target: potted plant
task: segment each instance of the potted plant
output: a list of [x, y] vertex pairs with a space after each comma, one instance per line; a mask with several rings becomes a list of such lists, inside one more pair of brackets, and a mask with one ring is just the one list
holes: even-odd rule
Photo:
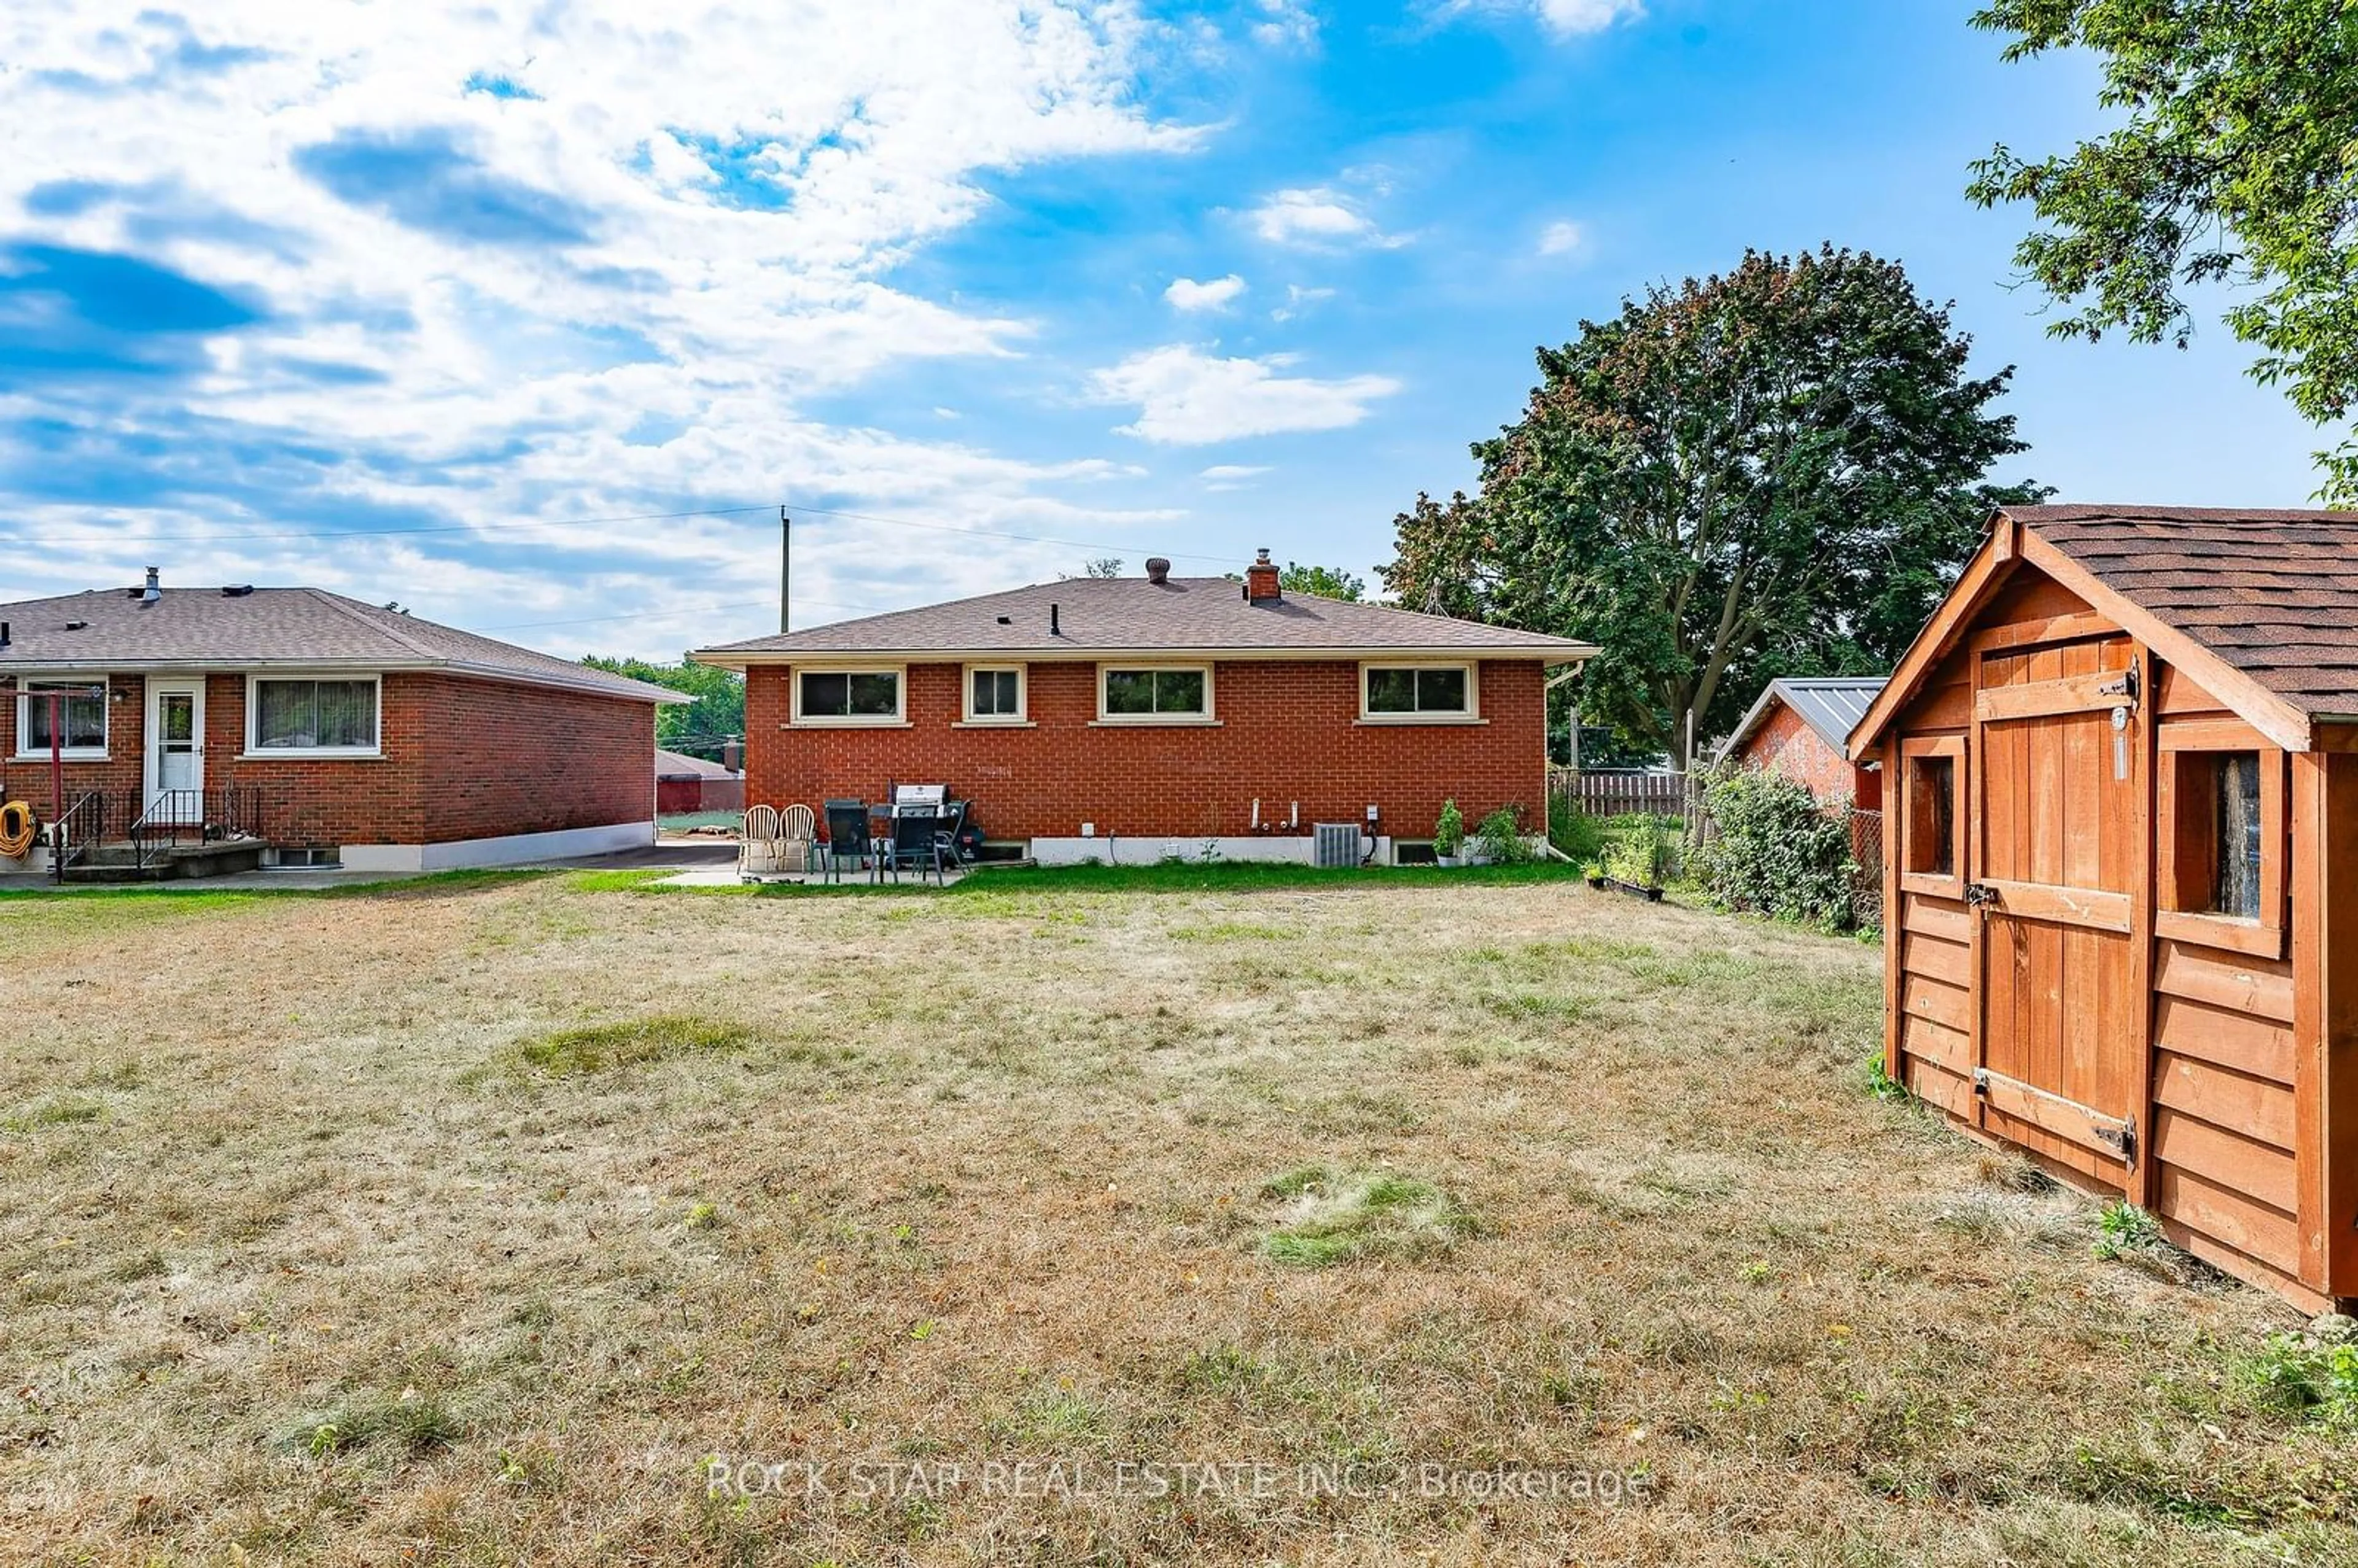
[[1465, 827], [1462, 814], [1453, 797], [1445, 801], [1436, 823], [1433, 837], [1433, 847], [1437, 864], [1445, 868], [1457, 866], [1465, 838]]

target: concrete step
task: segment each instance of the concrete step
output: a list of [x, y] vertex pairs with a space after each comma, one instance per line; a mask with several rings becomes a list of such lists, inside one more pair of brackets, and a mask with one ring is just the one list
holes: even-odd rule
[[66, 868], [63, 880], [68, 882], [98, 883], [155, 881], [232, 874], [259, 870], [266, 844], [258, 838], [243, 838], [164, 848], [152, 855], [146, 866], [138, 864], [136, 849], [127, 843], [93, 845], [83, 858]]

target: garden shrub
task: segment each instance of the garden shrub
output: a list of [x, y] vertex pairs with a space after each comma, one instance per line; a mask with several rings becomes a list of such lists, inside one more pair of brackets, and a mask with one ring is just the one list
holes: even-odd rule
[[1520, 864], [1534, 860], [1535, 854], [1524, 835], [1520, 807], [1505, 806], [1484, 817], [1474, 835], [1480, 853], [1486, 861], [1492, 864]]
[[1581, 808], [1574, 795], [1560, 790], [1551, 795], [1549, 813], [1549, 839], [1554, 849], [1571, 860], [1584, 865], [1597, 860], [1605, 849], [1606, 837], [1602, 824]]
[[1605, 832], [1600, 864], [1605, 874], [1622, 883], [1647, 888], [1661, 888], [1680, 876], [1683, 828], [1654, 816], [1617, 816]]
[[1857, 924], [1854, 880], [1856, 874], [1848, 810], [1829, 811], [1801, 785], [1779, 775], [1745, 767], [1716, 772], [1704, 782], [1704, 803], [1718, 833], [1703, 856], [1703, 879], [1715, 899], [1729, 907], [1837, 929], [1849, 929]]

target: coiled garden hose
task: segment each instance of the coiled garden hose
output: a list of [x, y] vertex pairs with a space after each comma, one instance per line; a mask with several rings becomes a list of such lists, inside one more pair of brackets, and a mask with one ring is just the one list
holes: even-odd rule
[[28, 803], [19, 800], [11, 800], [0, 806], [0, 858], [21, 859], [30, 852], [36, 840], [37, 824], [34, 809]]

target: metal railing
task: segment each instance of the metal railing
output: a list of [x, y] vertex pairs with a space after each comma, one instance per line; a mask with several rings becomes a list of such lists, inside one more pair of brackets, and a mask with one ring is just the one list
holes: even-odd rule
[[260, 837], [261, 789], [254, 785], [224, 785], [211, 791], [178, 789], [160, 792], [130, 827], [127, 836], [133, 847], [135, 864], [143, 869], [165, 852], [184, 843], [204, 843], [231, 838]]
[[81, 795], [50, 826], [51, 875], [56, 881], [63, 883], [68, 868], [82, 858], [103, 838], [106, 823], [106, 800], [103, 792], [92, 791]]

